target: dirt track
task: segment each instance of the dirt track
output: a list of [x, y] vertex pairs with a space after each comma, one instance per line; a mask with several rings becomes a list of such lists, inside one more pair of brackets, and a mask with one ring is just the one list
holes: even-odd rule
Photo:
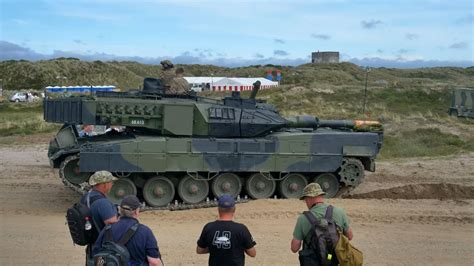
[[[474, 154], [430, 159], [405, 160], [379, 163], [377, 172], [367, 176], [365, 181], [355, 192], [355, 197], [361, 197], [366, 199], [336, 199], [329, 202], [345, 209], [352, 220], [354, 235], [353, 243], [365, 253], [366, 265], [474, 265], [474, 192]], [[65, 223], [64, 212], [80, 196], [63, 186], [57, 177], [57, 171], [50, 169], [47, 161], [45, 145], [30, 146], [4, 145], [0, 147], [0, 250], [0, 265], [83, 265], [83, 248], [72, 245]], [[238, 205], [236, 220], [247, 224], [257, 243], [257, 258], [247, 260], [247, 265], [298, 265], [297, 256], [289, 251], [292, 230], [297, 216], [306, 207], [299, 200], [260, 200]], [[202, 227], [205, 223], [216, 218], [216, 210], [212, 208], [177, 212], [159, 211], [142, 213], [141, 221], [151, 227], [157, 237], [164, 261], [168, 265], [207, 265], [207, 256], [195, 254], [195, 243]]]

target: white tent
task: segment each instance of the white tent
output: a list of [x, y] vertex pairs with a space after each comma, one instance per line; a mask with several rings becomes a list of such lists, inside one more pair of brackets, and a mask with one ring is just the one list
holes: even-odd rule
[[253, 85], [256, 81], [261, 81], [261, 89], [267, 89], [273, 87], [278, 86], [278, 82], [271, 81], [264, 78], [255, 77], [251, 78], [239, 78], [217, 77], [184, 77], [192, 86], [192, 90], [199, 91], [207, 89], [215, 91], [243, 91], [252, 89]]

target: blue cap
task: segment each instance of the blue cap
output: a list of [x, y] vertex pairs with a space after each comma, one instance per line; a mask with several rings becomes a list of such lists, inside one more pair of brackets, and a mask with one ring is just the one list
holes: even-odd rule
[[235, 201], [233, 197], [229, 195], [222, 195], [218, 200], [218, 207], [223, 208], [233, 208], [235, 205]]

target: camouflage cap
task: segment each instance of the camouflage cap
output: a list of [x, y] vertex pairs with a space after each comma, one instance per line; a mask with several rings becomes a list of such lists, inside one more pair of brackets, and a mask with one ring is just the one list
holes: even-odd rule
[[310, 183], [304, 188], [302, 196], [301, 195], [300, 200], [302, 200], [306, 197], [316, 197], [321, 195], [325, 195], [326, 193], [322, 190], [321, 186], [317, 183]]
[[173, 66], [173, 65], [171, 61], [169, 60], [164, 60], [159, 63], [164, 67], [168, 67], [166, 66], [171, 67]]
[[89, 184], [92, 186], [94, 186], [98, 184], [111, 182], [117, 180], [117, 178], [112, 175], [109, 171], [96, 171], [89, 179]]

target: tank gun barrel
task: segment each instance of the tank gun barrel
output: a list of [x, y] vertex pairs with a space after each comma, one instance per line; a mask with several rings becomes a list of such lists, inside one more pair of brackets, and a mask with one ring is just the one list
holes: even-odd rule
[[314, 129], [322, 127], [326, 127], [336, 129], [352, 129], [358, 131], [383, 131], [383, 126], [379, 121], [361, 120], [321, 120], [316, 117], [310, 116], [294, 116], [287, 118], [287, 127], [294, 128], [312, 128]]

